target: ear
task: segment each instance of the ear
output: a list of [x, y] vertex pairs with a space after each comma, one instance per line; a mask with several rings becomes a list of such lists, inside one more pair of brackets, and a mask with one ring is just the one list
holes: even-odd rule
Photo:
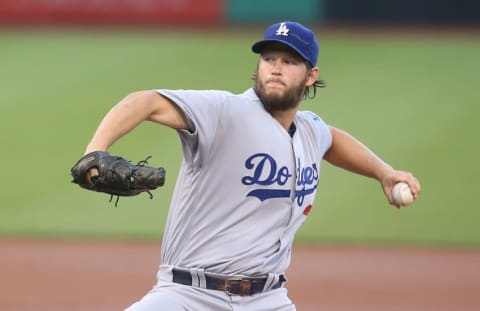
[[306, 82], [306, 86], [309, 87], [313, 85], [318, 79], [319, 70], [318, 67], [314, 67], [309, 70]]

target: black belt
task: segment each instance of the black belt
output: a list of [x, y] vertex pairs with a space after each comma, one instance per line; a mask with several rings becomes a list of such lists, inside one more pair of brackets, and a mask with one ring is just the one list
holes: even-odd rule
[[[233, 277], [225, 279], [205, 275], [207, 289], [223, 291], [229, 295], [248, 296], [262, 292], [268, 278], [261, 278]], [[173, 282], [185, 285], [192, 286], [192, 277], [189, 271], [186, 271], [173, 269]], [[286, 280], [283, 274], [279, 276], [279, 281], [270, 288], [273, 289], [280, 288]]]

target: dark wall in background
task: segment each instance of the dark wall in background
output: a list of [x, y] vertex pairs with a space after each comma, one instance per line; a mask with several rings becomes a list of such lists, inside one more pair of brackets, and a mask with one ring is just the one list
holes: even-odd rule
[[399, 1], [377, 0], [326, 0], [325, 13], [327, 21], [340, 22], [403, 22], [426, 23], [439, 23], [443, 22], [452, 23], [468, 23], [480, 21], [480, 1], [474, 0], [403, 0]]

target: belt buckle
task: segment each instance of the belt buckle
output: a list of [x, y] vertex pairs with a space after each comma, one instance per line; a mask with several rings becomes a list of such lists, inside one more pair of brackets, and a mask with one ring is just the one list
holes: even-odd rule
[[225, 280], [225, 293], [230, 296], [244, 296], [251, 295], [252, 286], [252, 282], [251, 281], [247, 279], [237, 278], [230, 278]]

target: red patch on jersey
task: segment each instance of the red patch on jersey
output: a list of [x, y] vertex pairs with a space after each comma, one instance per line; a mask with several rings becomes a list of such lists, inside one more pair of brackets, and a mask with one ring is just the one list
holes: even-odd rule
[[312, 205], [308, 205], [304, 210], [303, 213], [305, 216], [309, 216], [308, 215], [310, 212], [312, 208]]

